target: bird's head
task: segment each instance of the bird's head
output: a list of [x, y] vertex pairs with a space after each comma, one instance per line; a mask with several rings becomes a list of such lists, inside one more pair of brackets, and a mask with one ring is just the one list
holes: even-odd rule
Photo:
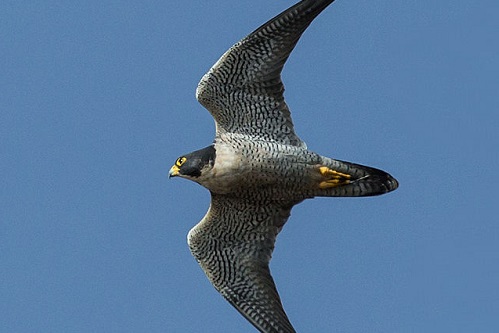
[[190, 179], [196, 181], [199, 177], [207, 172], [212, 169], [215, 161], [216, 155], [216, 151], [213, 145], [204, 148], [190, 153], [182, 156], [177, 159], [175, 163], [171, 168], [169, 172], [169, 178], [178, 176], [184, 178]]

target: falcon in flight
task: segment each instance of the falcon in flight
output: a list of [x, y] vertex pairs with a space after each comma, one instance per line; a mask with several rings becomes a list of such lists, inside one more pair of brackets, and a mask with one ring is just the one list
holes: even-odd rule
[[304, 200], [318, 196], [327, 197], [351, 197], [379, 195], [395, 190], [399, 182], [386, 172], [373, 168], [325, 157], [307, 149], [306, 145], [295, 133], [289, 109], [283, 97], [284, 88], [281, 78], [281, 72], [288, 57], [302, 34], [316, 16], [334, 0], [303, 0], [278, 15], [232, 46], [201, 79], [196, 92], [197, 100], [212, 114], [216, 124], [216, 134], [213, 144], [205, 148], [179, 157], [169, 172], [170, 177], [178, 176], [197, 182], [211, 192], [211, 204], [205, 216], [188, 234], [188, 243], [192, 253], [217, 291], [262, 333], [290, 333], [295, 331], [285, 312], [269, 269], [269, 263], [277, 236], [288, 219], [292, 207]]

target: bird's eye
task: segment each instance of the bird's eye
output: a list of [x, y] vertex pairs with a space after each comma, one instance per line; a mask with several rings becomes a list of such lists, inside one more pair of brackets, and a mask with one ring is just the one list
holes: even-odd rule
[[186, 157], [181, 157], [179, 158], [178, 158], [175, 164], [179, 167], [183, 165], [187, 159]]

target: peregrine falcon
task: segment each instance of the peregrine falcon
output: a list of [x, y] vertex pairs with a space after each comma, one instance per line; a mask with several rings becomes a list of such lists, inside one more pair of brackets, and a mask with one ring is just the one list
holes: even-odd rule
[[213, 116], [216, 126], [216, 134], [213, 144], [205, 148], [179, 157], [169, 172], [170, 177], [178, 176], [197, 182], [211, 192], [211, 204], [205, 216], [188, 234], [188, 244], [193, 255], [217, 291], [262, 333], [286, 333], [295, 332], [285, 312], [269, 269], [269, 264], [277, 236], [288, 219], [293, 206], [306, 199], [316, 197], [351, 197], [379, 195], [395, 190], [398, 186], [398, 181], [386, 172], [373, 168], [322, 156], [307, 149], [306, 145], [295, 133], [289, 109], [283, 97], [284, 88], [281, 78], [281, 72], [288, 57], [302, 34], [316, 16], [334, 0], [303, 0], [278, 15], [232, 46], [201, 79], [196, 91], [196, 98]]

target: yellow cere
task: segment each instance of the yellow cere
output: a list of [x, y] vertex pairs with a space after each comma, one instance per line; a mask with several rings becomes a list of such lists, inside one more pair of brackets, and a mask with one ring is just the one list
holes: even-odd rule
[[169, 176], [172, 177], [177, 176], [179, 173], [180, 168], [176, 165], [176, 164], [172, 166], [169, 172]]

